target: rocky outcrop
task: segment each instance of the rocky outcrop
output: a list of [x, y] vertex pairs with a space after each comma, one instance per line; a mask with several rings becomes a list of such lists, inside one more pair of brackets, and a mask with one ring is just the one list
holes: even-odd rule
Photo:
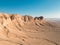
[[33, 18], [36, 20], [43, 20], [45, 18], [42, 16], [38, 17]]
[[[32, 18], [34, 17], [30, 16], [26, 16], [28, 15], [23, 16], [16, 14], [5, 14], [1, 13], [0, 15], [0, 19], [3, 21], [0, 23], [4, 23], [5, 20], [8, 24], [10, 22], [7, 22], [7, 20], [12, 22], [15, 21], [19, 23], [19, 25], [23, 26], [26, 22], [27, 24], [31, 22], [35, 22], [33, 23], [38, 22], [36, 23], [42, 22], [43, 24], [42, 20], [43, 22], [43, 16], [39, 17]], [[39, 22], [36, 21], [40, 20], [39, 21]]]
[[22, 16], [24, 17], [24, 21], [26, 22], [31, 21], [34, 19], [32, 18], [34, 17], [30, 16], [24, 15], [26, 16]]
[[46, 27], [48, 28], [50, 24], [47, 25], [47, 23], [46, 24], [43, 16], [33, 18], [32, 16], [26, 16], [28, 15], [22, 16], [18, 14], [6, 14], [0, 13], [0, 45], [57, 45], [59, 44], [53, 41], [47, 40], [48, 39], [44, 38], [45, 34], [39, 31], [46, 29], [45, 28], [45, 27], [43, 26], [48, 25]]

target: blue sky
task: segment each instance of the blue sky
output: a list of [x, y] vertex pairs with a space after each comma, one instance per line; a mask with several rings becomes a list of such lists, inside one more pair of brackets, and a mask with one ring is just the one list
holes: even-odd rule
[[60, 0], [0, 0], [0, 13], [4, 13], [13, 14], [11, 13], [16, 14], [17, 14], [26, 15], [24, 14], [30, 15], [35, 17], [36, 16], [41, 16], [41, 15], [48, 18], [60, 18]]

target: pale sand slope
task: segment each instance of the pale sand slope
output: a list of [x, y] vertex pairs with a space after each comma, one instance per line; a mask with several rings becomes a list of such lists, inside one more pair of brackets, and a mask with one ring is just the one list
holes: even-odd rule
[[47, 21], [43, 19], [41, 19], [41, 17], [34, 18], [30, 16], [21, 16], [17, 14], [4, 14], [0, 13], [0, 45], [60, 45], [60, 25], [59, 27], [60, 22], [59, 24], [56, 22]]

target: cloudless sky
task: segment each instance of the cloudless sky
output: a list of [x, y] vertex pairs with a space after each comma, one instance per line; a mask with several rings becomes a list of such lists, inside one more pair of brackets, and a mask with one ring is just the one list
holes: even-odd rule
[[41, 15], [48, 18], [60, 18], [60, 0], [0, 0], [0, 13], [4, 13], [13, 14], [17, 14], [26, 15], [24, 14], [30, 15], [35, 17], [36, 16], [41, 16]]

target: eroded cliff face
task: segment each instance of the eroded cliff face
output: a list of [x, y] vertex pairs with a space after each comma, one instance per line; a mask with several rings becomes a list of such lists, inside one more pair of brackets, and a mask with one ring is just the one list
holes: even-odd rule
[[[0, 13], [0, 45], [58, 45], [57, 43], [51, 40], [50, 40], [46, 38], [45, 33], [44, 32], [40, 32], [46, 30], [47, 31], [47, 30], [50, 30], [56, 27], [53, 24], [47, 23], [42, 16], [41, 17], [35, 17], [34, 19], [33, 17], [30, 16], [26, 16], [26, 15], [25, 16], [22, 16], [18, 14], [3, 14], [3, 13]], [[52, 28], [52, 27], [54, 27]], [[50, 28], [51, 28], [51, 29]]]

